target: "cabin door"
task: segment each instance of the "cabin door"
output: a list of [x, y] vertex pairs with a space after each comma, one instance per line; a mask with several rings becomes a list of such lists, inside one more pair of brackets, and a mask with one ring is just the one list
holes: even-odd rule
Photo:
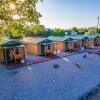
[[68, 42], [65, 42], [65, 47], [64, 45], [65, 51], [68, 51]]
[[97, 46], [97, 42], [96, 41], [98, 40], [94, 39], [94, 46]]
[[41, 55], [44, 56], [45, 54], [45, 45], [41, 45]]
[[4, 52], [4, 58], [6, 61], [10, 61], [10, 50], [9, 49], [5, 49]]

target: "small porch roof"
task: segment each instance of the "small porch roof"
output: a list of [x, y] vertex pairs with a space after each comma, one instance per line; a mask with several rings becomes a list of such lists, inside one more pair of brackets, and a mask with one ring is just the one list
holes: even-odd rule
[[4, 45], [6, 46], [1, 46], [0, 48], [8, 49], [17, 48], [21, 48], [25, 46], [23, 45]]
[[83, 38], [85, 40], [92, 40], [96, 38], [96, 35], [88, 35]]
[[100, 35], [97, 35], [96, 38], [99, 39], [100, 37]]
[[0, 46], [4, 45], [8, 45], [17, 44], [21, 45], [19, 44], [24, 44], [18, 39], [12, 39], [6, 38], [8, 39], [4, 39], [0, 40]]
[[17, 48], [25, 46], [24, 45], [21, 41], [17, 39], [18, 40], [14, 39], [2, 39], [4, 40], [0, 40], [0, 48], [8, 49], [13, 48]]
[[42, 45], [46, 45], [55, 44], [57, 42], [52, 42], [48, 43], [41, 43]]
[[70, 35], [68, 36], [63, 37], [66, 38], [66, 41], [71, 42], [73, 42], [81, 40], [84, 38], [84, 35], [72, 35], [74, 36]]

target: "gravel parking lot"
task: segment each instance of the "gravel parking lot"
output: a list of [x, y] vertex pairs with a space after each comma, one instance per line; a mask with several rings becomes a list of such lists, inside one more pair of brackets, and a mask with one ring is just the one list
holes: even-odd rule
[[[19, 68], [12, 70], [7, 70], [0, 67], [0, 100], [79, 100], [80, 97], [88, 91], [95, 87], [98, 84], [100, 84], [100, 56], [96, 55], [97, 54], [79, 53], [81, 54], [74, 55], [67, 57], [57, 59], [46, 62], [35, 64], [31, 65], [31, 66]], [[56, 68], [54, 68], [54, 67], [55, 64], [60, 65]], [[86, 58], [82, 57], [86, 54]], [[79, 66], [76, 65], [78, 64]]]

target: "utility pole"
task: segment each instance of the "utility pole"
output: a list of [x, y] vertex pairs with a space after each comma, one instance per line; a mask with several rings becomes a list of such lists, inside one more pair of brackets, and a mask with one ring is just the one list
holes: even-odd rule
[[97, 30], [99, 28], [100, 20], [100, 16], [98, 16], [97, 19]]

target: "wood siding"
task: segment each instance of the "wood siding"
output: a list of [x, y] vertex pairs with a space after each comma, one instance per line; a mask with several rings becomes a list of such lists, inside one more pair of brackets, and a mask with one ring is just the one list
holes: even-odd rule
[[94, 40], [88, 40], [86, 45], [88, 46], [86, 47], [90, 47], [94, 46]]
[[54, 50], [57, 51], [57, 50], [64, 51], [64, 43], [66, 42], [56, 42], [58, 43], [54, 44]]
[[28, 54], [39, 55], [39, 52], [40, 48], [39, 44], [27, 44], [26, 49], [26, 51]]
[[96, 43], [99, 47], [100, 43], [100, 39], [96, 39]]
[[[20, 53], [19, 54], [15, 54], [14, 49], [9, 49], [10, 51], [10, 55], [9, 53], [10, 57], [10, 61], [14, 61], [16, 58], [16, 60], [20, 60], [25, 58], [25, 55], [24, 48], [18, 48], [20, 49]], [[4, 59], [4, 55], [5, 57], [3, 49], [0, 49], [0, 62], [5, 62]]]
[[4, 49], [0, 48], [0, 62], [3, 62], [4, 61], [4, 57], [3, 50]]
[[[29, 54], [36, 55], [38, 56], [41, 55], [41, 44], [27, 44], [26, 48], [26, 52]], [[45, 52], [47, 54], [52, 54], [53, 52], [53, 44], [50, 44], [50, 50], [48, 47], [49, 45], [46, 45], [45, 48], [46, 49]]]
[[[53, 46], [54, 48], [53, 44], [49, 44], [51, 45], [46, 45], [45, 49], [46, 47], [46, 54], [53, 54], [54, 49]], [[48, 46], [50, 46], [50, 50], [49, 47]]]

